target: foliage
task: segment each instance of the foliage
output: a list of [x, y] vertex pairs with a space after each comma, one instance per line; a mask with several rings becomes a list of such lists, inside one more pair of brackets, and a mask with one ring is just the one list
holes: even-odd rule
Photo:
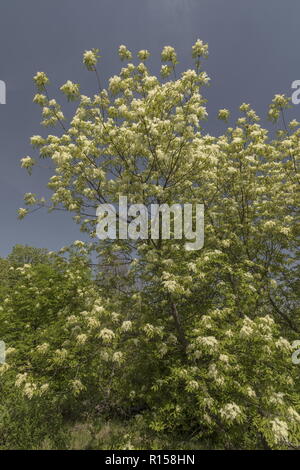
[[[177, 436], [181, 433], [216, 448], [287, 448], [299, 446], [300, 427], [299, 402], [299, 375], [291, 360], [291, 343], [299, 334], [299, 226], [295, 223], [299, 214], [299, 183], [298, 168], [300, 133], [298, 122], [293, 121], [271, 137], [249, 104], [242, 103], [239, 118], [219, 137], [205, 133], [204, 122], [207, 115], [202, 89], [210, 80], [202, 68], [202, 59], [208, 55], [208, 46], [198, 39], [192, 50], [194, 68], [178, 74], [178, 58], [174, 49], [168, 45], [162, 52], [161, 78], [151, 74], [146, 64], [148, 51], [139, 51], [137, 65], [132, 63], [132, 52], [120, 45], [119, 56], [127, 63], [104, 90], [97, 68], [100, 50], [85, 51], [83, 61], [88, 70], [95, 74], [98, 91], [92, 98], [82, 95], [78, 84], [69, 81], [60, 88], [70, 101], [79, 101], [73, 118], [67, 125], [60, 104], [49, 96], [47, 75], [39, 71], [34, 79], [39, 91], [33, 100], [41, 106], [44, 126], [60, 125], [62, 131], [56, 135], [33, 136], [31, 142], [39, 151], [40, 158], [52, 160], [53, 172], [48, 185], [53, 192], [49, 202], [30, 193], [25, 194], [26, 209], [19, 209], [21, 219], [33, 208], [63, 209], [72, 213], [75, 221], [92, 238], [90, 243], [77, 242], [63, 254], [53, 255], [52, 262], [14, 267], [13, 288], [5, 294], [1, 314], [1, 335], [9, 345], [8, 363], [1, 367], [4, 384], [11, 384], [8, 402], [3, 405], [12, 427], [14, 418], [9, 403], [16, 393], [25, 397], [20, 414], [31, 418], [33, 430], [41, 419], [43, 436], [34, 437], [31, 446], [39, 445], [53, 433], [51, 421], [45, 430], [45, 415], [31, 416], [35, 401], [50, 410], [54, 407], [57, 420], [78, 422], [119, 417], [127, 419], [139, 413], [148, 432]], [[205, 244], [202, 250], [185, 250], [185, 240], [142, 239], [97, 241], [95, 237], [96, 209], [100, 203], [116, 204], [120, 195], [126, 195], [129, 203], [166, 204], [203, 203], [205, 208]], [[276, 122], [290, 103], [284, 95], [276, 95], [270, 107], [269, 118]], [[21, 165], [31, 171], [36, 160], [25, 156]], [[221, 109], [218, 118], [228, 121], [230, 117], [228, 110]], [[96, 271], [90, 270], [91, 259], [96, 261]], [[16, 437], [10, 443], [4, 439], [4, 446], [15, 445]]]
[[43, 264], [47, 263], [49, 258], [48, 255], [49, 253], [47, 249], [43, 249], [39, 248], [31, 247], [30, 246], [17, 244], [13, 248], [10, 254], [8, 255], [7, 260], [10, 264], [17, 267], [19, 266], [21, 267], [25, 264], [38, 264], [42, 263]]

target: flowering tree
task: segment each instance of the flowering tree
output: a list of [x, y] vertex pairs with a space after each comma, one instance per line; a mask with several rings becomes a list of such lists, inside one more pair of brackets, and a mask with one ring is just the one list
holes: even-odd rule
[[[207, 114], [202, 89], [210, 80], [202, 68], [202, 59], [208, 55], [208, 46], [198, 39], [192, 49], [193, 68], [179, 74], [176, 50], [169, 46], [163, 48], [160, 78], [151, 74], [146, 64], [150, 53], [144, 49], [138, 53], [139, 64], [132, 63], [132, 53], [124, 46], [119, 47], [119, 56], [126, 64], [104, 89], [97, 65], [100, 55], [97, 49], [84, 52], [83, 63], [95, 76], [96, 94], [90, 98], [81, 94], [79, 85], [68, 80], [60, 89], [69, 101], [79, 101], [73, 119], [67, 124], [60, 104], [49, 96], [47, 75], [39, 71], [34, 78], [38, 91], [34, 99], [42, 108], [43, 126], [60, 126], [60, 131], [46, 137], [34, 135], [30, 143], [39, 150], [40, 158], [52, 160], [53, 172], [48, 185], [53, 193], [49, 201], [30, 193], [25, 194], [26, 209], [18, 210], [21, 218], [33, 208], [63, 209], [72, 213], [74, 219], [92, 239], [82, 250], [95, 251], [103, 266], [118, 262], [128, 266], [120, 282], [105, 282], [103, 268], [91, 282], [91, 291], [81, 293], [86, 304], [82, 312], [67, 307], [66, 325], [72, 325], [73, 333], [67, 341], [57, 328], [51, 337], [47, 368], [58, 370], [59, 384], [47, 379], [53, 398], [59, 389], [68, 395], [72, 383], [74, 394], [95, 404], [89, 397], [96, 396], [99, 406], [144, 409], [148, 425], [157, 432], [182, 430], [192, 432], [218, 446], [250, 448], [298, 446], [299, 442], [300, 419], [296, 396], [300, 382], [291, 360], [291, 342], [299, 332], [299, 307], [296, 284], [299, 270], [297, 248], [298, 227], [295, 223], [299, 204], [298, 171], [300, 124], [294, 120], [278, 131], [273, 140], [248, 103], [240, 106], [241, 117], [219, 137], [207, 134], [202, 126]], [[184, 240], [142, 239], [95, 240], [96, 208], [101, 203], [116, 204], [120, 195], [126, 195], [130, 203], [150, 204], [203, 203], [205, 208], [205, 244], [202, 250], [186, 251]], [[284, 95], [276, 95], [270, 107], [269, 117], [276, 122], [290, 103]], [[28, 385], [45, 376], [40, 369], [34, 378], [18, 374], [17, 385], [28, 391]], [[75, 359], [78, 343], [86, 360], [85, 369]], [[30, 172], [36, 160], [26, 156], [21, 162]], [[229, 110], [220, 109], [219, 119], [230, 120]], [[42, 343], [34, 348], [34, 356], [45, 351]], [[55, 359], [55, 351], [64, 351], [60, 361]], [[68, 363], [72, 365], [67, 372], [60, 365]], [[39, 392], [31, 385], [32, 395]]]

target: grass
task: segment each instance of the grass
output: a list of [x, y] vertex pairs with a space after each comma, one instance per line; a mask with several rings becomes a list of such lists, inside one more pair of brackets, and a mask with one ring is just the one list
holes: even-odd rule
[[204, 449], [203, 443], [193, 439], [185, 439], [180, 436], [172, 436], [159, 434], [147, 429], [143, 426], [138, 416], [129, 422], [123, 422], [115, 420], [102, 423], [76, 423], [70, 430], [70, 438], [69, 449], [80, 450], [86, 449], [99, 450], [179, 450], [193, 450]]

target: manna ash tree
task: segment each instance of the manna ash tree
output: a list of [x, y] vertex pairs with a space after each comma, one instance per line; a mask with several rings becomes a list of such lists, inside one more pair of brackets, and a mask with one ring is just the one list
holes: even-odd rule
[[[27, 409], [35, 401], [56, 410], [56, 417], [72, 416], [78, 420], [95, 414], [133, 416], [137, 411], [152, 432], [195, 436], [210, 447], [229, 448], [293, 448], [299, 446], [299, 368], [292, 363], [292, 342], [299, 338], [299, 224], [299, 181], [300, 123], [294, 120], [279, 127], [275, 136], [262, 126], [254, 110], [244, 102], [240, 107], [240, 117], [218, 137], [205, 132], [206, 107], [202, 89], [210, 81], [201, 63], [208, 54], [208, 46], [199, 39], [192, 48], [192, 69], [181, 72], [176, 52], [171, 46], [163, 47], [160, 76], [152, 75], [147, 67], [148, 51], [139, 50], [136, 61], [126, 46], [119, 46], [119, 56], [125, 64], [118, 75], [111, 77], [106, 88], [98, 67], [100, 52], [96, 48], [83, 54], [83, 63], [95, 79], [95, 95], [90, 97], [83, 95], [78, 84], [67, 81], [60, 89], [67, 99], [79, 103], [70, 122], [65, 119], [60, 103], [50, 97], [48, 75], [39, 71], [34, 78], [38, 91], [33, 101], [41, 106], [44, 126], [56, 127], [55, 133], [44, 137], [36, 135], [30, 139], [42, 160], [52, 161], [53, 172], [48, 185], [52, 192], [49, 201], [29, 192], [25, 196], [26, 207], [19, 210], [20, 218], [35, 208], [61, 209], [71, 212], [75, 221], [91, 237], [90, 242], [76, 242], [67, 261], [59, 254], [48, 268], [52, 286], [39, 285], [40, 267], [29, 264], [19, 269], [12, 288], [3, 297], [2, 314], [7, 321], [30, 322], [21, 312], [40, 312], [42, 319], [34, 336], [31, 328], [22, 337], [22, 345], [6, 331], [9, 346], [14, 349], [1, 369], [3, 381], [25, 400]], [[96, 240], [96, 207], [103, 203], [117, 204], [120, 195], [126, 195], [129, 203], [152, 204], [205, 204], [205, 242], [202, 250], [186, 251], [184, 239]], [[269, 109], [269, 118], [280, 123], [290, 99], [276, 94]], [[57, 281], [61, 287], [60, 305], [54, 305], [50, 297]], [[31, 172], [37, 160], [26, 156], [21, 164]], [[229, 110], [221, 109], [218, 117], [226, 122], [230, 120]], [[98, 260], [96, 274], [90, 271], [90, 255]], [[24, 293], [28, 289], [37, 289], [34, 300]], [[105, 266], [118, 266], [112, 277]], [[10, 411], [3, 405], [8, 421]], [[52, 432], [45, 428], [44, 436]]]

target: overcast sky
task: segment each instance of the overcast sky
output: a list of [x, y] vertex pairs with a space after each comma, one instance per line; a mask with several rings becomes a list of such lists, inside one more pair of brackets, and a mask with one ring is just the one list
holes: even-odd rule
[[[100, 67], [103, 81], [119, 71], [118, 46], [125, 43], [133, 52], [143, 49], [151, 50], [153, 70], [158, 72], [160, 63], [160, 51], [164, 45], [173, 45], [178, 53], [182, 70], [192, 65], [190, 52], [192, 44], [199, 38], [209, 43], [210, 56], [206, 63], [206, 70], [213, 81], [207, 91], [209, 118], [206, 131], [221, 133], [222, 128], [215, 118], [218, 109], [226, 107], [234, 111], [243, 102], [250, 102], [261, 116], [266, 115], [268, 105], [275, 93], [291, 94], [291, 82], [300, 78], [299, 42], [300, 20], [300, 0], [42, 0], [2, 0], [0, 7], [0, 79], [7, 83], [7, 104], [0, 106], [0, 256], [6, 255], [17, 242], [55, 250], [82, 237], [70, 214], [61, 212], [49, 214], [45, 211], [39, 211], [20, 221], [16, 217], [17, 208], [24, 206], [23, 197], [24, 192], [33, 192], [43, 196], [49, 174], [40, 168], [36, 168], [30, 178], [20, 166], [19, 159], [28, 155], [36, 156], [29, 145], [30, 135], [46, 133], [40, 125], [40, 108], [32, 102], [34, 91], [32, 76], [38, 71], [45, 71], [50, 77], [53, 88], [60, 86], [68, 79], [81, 83], [82, 93], [96, 92], [94, 77], [82, 66], [82, 54], [84, 50], [99, 47], [102, 55]], [[300, 105], [292, 110], [293, 116], [300, 118]]]

